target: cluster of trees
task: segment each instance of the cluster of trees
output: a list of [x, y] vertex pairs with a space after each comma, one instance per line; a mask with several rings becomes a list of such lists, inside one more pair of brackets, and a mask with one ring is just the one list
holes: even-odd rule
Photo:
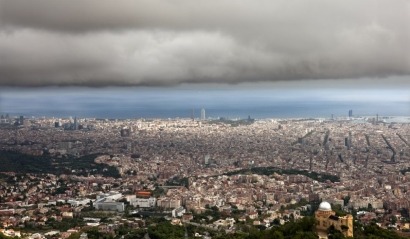
[[400, 171], [403, 175], [407, 172], [410, 172], [410, 167], [405, 169], [400, 170]]
[[81, 227], [85, 225], [84, 221], [80, 218], [65, 218], [61, 221], [58, 221], [51, 217], [49, 217], [45, 224], [39, 224], [36, 222], [32, 221], [28, 221], [24, 222], [24, 227], [15, 229], [26, 233], [30, 233], [34, 232], [43, 231], [53, 230], [66, 231], [72, 228], [77, 227]]
[[230, 238], [241, 239], [283, 239], [287, 238], [298, 239], [317, 239], [317, 236], [315, 232], [315, 221], [313, 217], [305, 217], [299, 220], [293, 222], [289, 222], [284, 225], [280, 226], [275, 226], [268, 230], [258, 230], [252, 226], [248, 230], [241, 233], [229, 234], [222, 234], [215, 238], [220, 239], [226, 239]]
[[147, 233], [145, 229], [139, 228], [132, 228], [125, 225], [121, 225], [119, 228], [114, 231], [114, 233], [107, 233], [99, 231], [97, 227], [89, 227], [85, 229], [81, 232], [71, 234], [68, 238], [69, 239], [79, 239], [81, 235], [83, 232], [87, 234], [88, 239], [114, 239], [118, 238], [125, 239], [140, 239], [144, 238], [145, 234]]
[[374, 223], [371, 224], [366, 226], [356, 225], [354, 233], [354, 238], [357, 239], [404, 239], [409, 237], [403, 237], [399, 235], [394, 231], [381, 228]]
[[206, 210], [203, 213], [199, 214], [194, 213], [193, 215], [194, 217], [194, 222], [203, 223], [201, 222], [211, 223], [215, 221], [220, 219], [222, 216], [221, 212], [219, 211], [218, 207], [215, 206], [211, 207], [207, 204], [208, 205], [205, 205]]
[[49, 155], [35, 156], [13, 151], [0, 151], [0, 160], [3, 164], [0, 164], [0, 172], [32, 173], [43, 174], [41, 173], [66, 174], [72, 174], [86, 176], [89, 174], [102, 174], [102, 176], [119, 178], [121, 176], [116, 168], [108, 165], [95, 163], [94, 160], [98, 155], [96, 154], [86, 155], [78, 158], [72, 157], [58, 159], [54, 159]]
[[[226, 239], [230, 238], [239, 239], [313, 239], [318, 237], [315, 231], [315, 219], [312, 217], [304, 217], [303, 219], [292, 222], [289, 222], [281, 226], [275, 226], [268, 230], [257, 230], [254, 228], [250, 228], [248, 232], [244, 233], [226, 234], [219, 235], [216, 239]], [[379, 227], [375, 224], [365, 225], [356, 224], [354, 230], [354, 239], [405, 239], [394, 231], [383, 229]], [[327, 231], [329, 239], [348, 239], [339, 231], [333, 227], [329, 227], [328, 231]]]
[[165, 185], [168, 186], [186, 186], [184, 187], [189, 188], [189, 179], [186, 177], [182, 177], [182, 178], [178, 176], [176, 176], [171, 179], [167, 181], [166, 181]]
[[254, 123], [255, 121], [255, 119], [252, 119], [249, 115], [247, 119], [233, 120], [232, 120], [222, 117], [216, 120], [211, 120], [207, 122], [210, 124], [218, 124], [222, 123], [224, 124], [228, 124], [232, 127], [236, 127], [244, 125], [250, 125]]
[[47, 156], [40, 156], [26, 155], [18, 152], [10, 151], [0, 151], [0, 159], [2, 163], [0, 166], [0, 171], [3, 172], [31, 173], [40, 173], [50, 171], [54, 168], [53, 167], [49, 159]]
[[[257, 228], [249, 224], [238, 223], [240, 230], [239, 232], [227, 234], [224, 230], [218, 231], [211, 231], [204, 228], [186, 224], [185, 226], [173, 225], [168, 221], [162, 218], [154, 219], [148, 219], [147, 224], [149, 225], [147, 229], [129, 227], [123, 224], [112, 233], [108, 233], [100, 232], [97, 227], [88, 227], [83, 230], [87, 235], [89, 239], [111, 239], [118, 238], [129, 239], [133, 238], [138, 239], [142, 239], [148, 234], [149, 238], [154, 239], [178, 239], [185, 238], [185, 235], [192, 239], [196, 232], [209, 235], [216, 239], [316, 239], [317, 235], [315, 231], [315, 218], [307, 216], [299, 220], [287, 222], [283, 225], [275, 224], [271, 229]], [[367, 225], [363, 225], [355, 223], [354, 228], [354, 239], [405, 239], [394, 231], [383, 229], [374, 224]], [[330, 239], [348, 239], [339, 231], [330, 226], [327, 232]], [[75, 219], [72, 221], [67, 221], [55, 227], [65, 231], [69, 226], [73, 226], [72, 223], [76, 224]], [[82, 232], [72, 234], [68, 239], [78, 239]], [[13, 239], [2, 235], [0, 232], [0, 239]]]
[[16, 239], [17, 237], [14, 238], [12, 237], [5, 236], [4, 234], [0, 233], [0, 239]]
[[150, 238], [153, 239], [180, 239], [184, 238], [185, 232], [184, 227], [182, 226], [173, 225], [167, 221], [163, 221], [156, 224], [151, 225], [148, 229], [148, 233]]
[[47, 219], [46, 226], [49, 228], [56, 229], [60, 231], [66, 231], [71, 228], [78, 227], [76, 226], [81, 226], [85, 225], [84, 221], [80, 218], [65, 218], [61, 221], [57, 221], [53, 218], [52, 217]]

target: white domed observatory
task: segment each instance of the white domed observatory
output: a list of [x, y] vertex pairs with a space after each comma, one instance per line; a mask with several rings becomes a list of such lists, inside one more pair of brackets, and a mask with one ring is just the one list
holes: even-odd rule
[[330, 211], [332, 210], [331, 207], [330, 203], [329, 203], [325, 201], [324, 201], [320, 203], [318, 210], [325, 211]]
[[320, 203], [318, 210], [315, 213], [315, 218], [317, 222], [316, 226], [316, 230], [320, 238], [327, 238], [327, 229], [333, 225], [335, 229], [340, 231], [344, 236], [349, 237], [353, 237], [353, 219], [352, 215], [348, 214], [348, 215], [342, 217], [336, 216], [336, 212], [332, 210], [330, 203], [324, 201]]

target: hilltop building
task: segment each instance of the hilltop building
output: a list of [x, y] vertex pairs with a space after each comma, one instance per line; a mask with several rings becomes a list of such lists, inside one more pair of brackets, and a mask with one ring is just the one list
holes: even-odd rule
[[331, 205], [327, 202], [323, 201], [319, 206], [319, 209], [315, 213], [315, 218], [317, 222], [316, 226], [316, 230], [318, 234], [320, 239], [327, 239], [327, 229], [333, 225], [335, 229], [340, 231], [345, 237], [353, 237], [353, 216], [349, 214], [342, 217], [336, 216], [336, 212], [331, 209]]

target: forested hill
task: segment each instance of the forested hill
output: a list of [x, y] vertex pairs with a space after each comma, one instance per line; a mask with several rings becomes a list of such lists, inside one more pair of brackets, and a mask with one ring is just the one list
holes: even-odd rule
[[62, 158], [55, 159], [48, 155], [38, 156], [28, 155], [13, 151], [0, 151], [0, 172], [30, 173], [40, 174], [43, 173], [49, 173], [58, 175], [63, 174], [84, 175], [82, 176], [97, 174], [114, 177], [120, 177], [118, 170], [114, 167], [108, 165], [95, 163], [94, 160], [98, 155], [95, 154], [83, 156], [78, 158], [74, 157]]
[[[318, 237], [315, 231], [315, 221], [313, 217], [306, 217], [293, 222], [289, 222], [283, 225], [275, 225], [270, 229], [262, 230], [259, 228], [247, 225], [241, 224], [241, 232], [227, 234], [223, 231], [210, 231], [212, 239], [317, 239]], [[148, 226], [148, 232], [151, 239], [173, 239], [182, 238], [186, 229], [189, 235], [193, 235], [193, 233], [204, 229], [194, 227], [188, 223], [186, 226], [174, 226], [169, 222], [164, 220], [161, 222]], [[394, 231], [383, 229], [374, 224], [365, 226], [365, 225], [356, 224], [354, 230], [354, 239], [403, 239], [407, 238], [399, 235]], [[342, 239], [346, 238], [339, 231], [329, 228], [328, 233], [329, 239]], [[129, 237], [125, 236], [125, 239], [136, 238], [143, 238], [144, 233], [140, 233], [141, 236], [136, 236], [134, 233], [133, 237]]]

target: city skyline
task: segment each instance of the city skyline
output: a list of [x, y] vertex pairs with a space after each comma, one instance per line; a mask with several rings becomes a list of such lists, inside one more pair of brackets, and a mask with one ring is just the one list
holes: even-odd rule
[[249, 115], [255, 118], [287, 118], [312, 117], [329, 118], [332, 114], [336, 117], [343, 117], [348, 115], [348, 110], [353, 110], [356, 116], [372, 116], [376, 114], [383, 116], [410, 116], [410, 89], [349, 89], [282, 88], [275, 85], [269, 87], [265, 84], [263, 89], [258, 87], [234, 86], [198, 88], [197, 85], [188, 85], [170, 88], [166, 87], [109, 88], [90, 88], [66, 87], [30, 88], [26, 89], [16, 88], [0, 89], [0, 114], [10, 113], [14, 115], [60, 117], [76, 116], [83, 117], [124, 118], [177, 118], [192, 117], [192, 109], [199, 118], [201, 108], [205, 108], [208, 116], [212, 118], [224, 117], [233, 118], [245, 118]]

